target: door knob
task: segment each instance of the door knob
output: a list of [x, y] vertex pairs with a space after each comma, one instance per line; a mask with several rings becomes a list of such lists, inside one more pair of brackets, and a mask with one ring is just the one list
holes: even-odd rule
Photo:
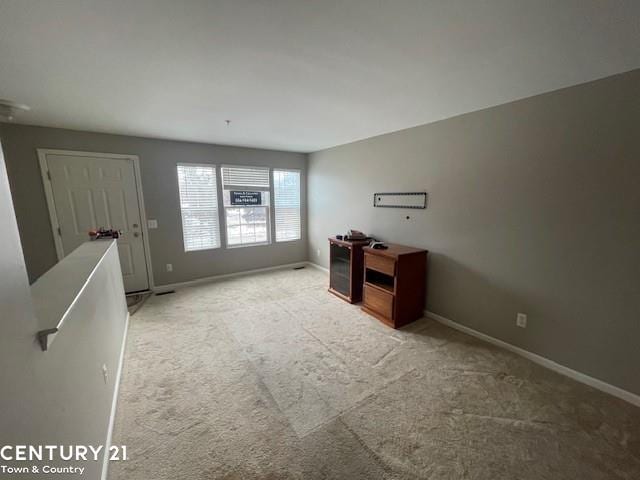
[[134, 223], [133, 226], [133, 228], [137, 228], [140, 226], [136, 223]]
[[139, 237], [139, 233], [138, 232], [134, 232], [134, 237]]

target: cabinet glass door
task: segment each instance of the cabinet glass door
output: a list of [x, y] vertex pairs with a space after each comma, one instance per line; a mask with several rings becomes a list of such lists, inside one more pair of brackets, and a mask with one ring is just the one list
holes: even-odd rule
[[330, 286], [336, 291], [348, 297], [350, 296], [350, 250], [349, 248], [331, 243], [330, 246]]

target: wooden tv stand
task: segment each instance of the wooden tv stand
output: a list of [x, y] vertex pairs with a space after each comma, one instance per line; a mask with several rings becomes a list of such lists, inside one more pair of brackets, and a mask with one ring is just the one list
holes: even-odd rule
[[387, 244], [389, 249], [374, 249], [368, 246], [363, 248], [364, 256], [364, 274], [363, 303], [362, 310], [394, 328], [399, 328], [424, 316], [426, 293], [427, 258], [428, 251], [396, 244]]

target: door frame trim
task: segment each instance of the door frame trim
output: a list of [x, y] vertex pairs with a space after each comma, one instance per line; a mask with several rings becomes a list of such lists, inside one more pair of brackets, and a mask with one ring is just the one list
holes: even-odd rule
[[105, 159], [119, 159], [130, 160], [133, 164], [137, 198], [141, 219], [141, 223], [147, 275], [149, 290], [153, 290], [154, 286], [149, 240], [148, 226], [142, 187], [141, 174], [139, 158], [137, 155], [103, 153], [54, 149], [45, 149], [40, 148], [36, 149], [39, 162], [41, 175], [51, 224], [51, 230], [53, 237], [57, 255], [59, 262], [64, 256], [64, 251], [61, 237], [58, 233], [59, 224], [55, 208], [55, 204], [47, 160], [47, 154], [72, 156], [91, 157]]

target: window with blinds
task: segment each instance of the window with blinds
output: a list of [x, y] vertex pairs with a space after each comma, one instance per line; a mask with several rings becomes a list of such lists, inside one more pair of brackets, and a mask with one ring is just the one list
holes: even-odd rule
[[225, 212], [226, 235], [227, 245], [231, 247], [262, 245], [270, 243], [270, 183], [269, 168], [261, 167], [249, 167], [223, 166], [222, 171], [224, 208]]
[[216, 177], [216, 169], [215, 165], [178, 164], [177, 169], [183, 232], [183, 238], [185, 251], [191, 251], [220, 248], [220, 239], [217, 194]]
[[273, 170], [273, 177], [275, 217], [276, 242], [295, 240], [301, 239], [300, 172], [296, 170]]

